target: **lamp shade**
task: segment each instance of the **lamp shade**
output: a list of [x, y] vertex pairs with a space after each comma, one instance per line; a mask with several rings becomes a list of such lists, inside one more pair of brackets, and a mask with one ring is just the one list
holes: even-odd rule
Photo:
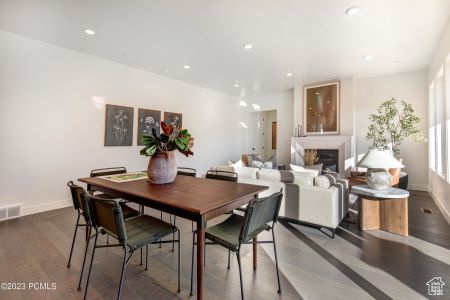
[[376, 150], [369, 150], [365, 155], [357, 164], [356, 167], [371, 168], [389, 169], [396, 168], [403, 168], [404, 166], [402, 163], [392, 156], [389, 150], [382, 150], [384, 151]]

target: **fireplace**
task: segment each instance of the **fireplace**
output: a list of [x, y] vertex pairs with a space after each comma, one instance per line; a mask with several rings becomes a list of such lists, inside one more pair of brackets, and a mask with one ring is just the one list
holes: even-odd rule
[[318, 157], [319, 157], [318, 164], [322, 163], [323, 165], [323, 170], [330, 170], [330, 171], [339, 173], [339, 150], [335, 149], [317, 149]]
[[[352, 145], [354, 145], [354, 141], [353, 136], [335, 135], [326, 136], [322, 135], [320, 136], [296, 137], [291, 138], [291, 164], [303, 165], [304, 162], [300, 154], [306, 149], [314, 149], [318, 151], [322, 163], [324, 163], [324, 169], [328, 168], [332, 170], [336, 169], [342, 179], [350, 175], [350, 170], [353, 165], [354, 167], [354, 157]], [[321, 154], [322, 150], [325, 152]]]

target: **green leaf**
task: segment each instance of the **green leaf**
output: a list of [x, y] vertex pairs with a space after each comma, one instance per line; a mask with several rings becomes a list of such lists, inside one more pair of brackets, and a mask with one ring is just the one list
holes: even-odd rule
[[176, 139], [175, 142], [176, 146], [181, 150], [183, 151], [186, 150], [187, 146], [188, 145], [183, 144], [180, 140], [182, 139]]
[[155, 154], [156, 150], [156, 145], [154, 145], [146, 149], [146, 155], [149, 156], [153, 156]]

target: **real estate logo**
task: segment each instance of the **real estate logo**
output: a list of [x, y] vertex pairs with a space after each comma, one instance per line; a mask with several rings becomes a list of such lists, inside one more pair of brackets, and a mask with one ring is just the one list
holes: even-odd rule
[[439, 296], [443, 295], [443, 287], [445, 284], [442, 280], [442, 278], [440, 277], [434, 277], [425, 284], [428, 286], [428, 294], [432, 296]]

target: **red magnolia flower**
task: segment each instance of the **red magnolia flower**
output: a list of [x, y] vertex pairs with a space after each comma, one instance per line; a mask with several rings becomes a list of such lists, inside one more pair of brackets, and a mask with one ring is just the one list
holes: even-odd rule
[[189, 140], [188, 147], [191, 148], [194, 146], [194, 138], [191, 137]]
[[161, 121], [161, 127], [163, 131], [164, 134], [168, 136], [174, 131], [174, 128], [172, 124], [166, 125], [167, 124], [163, 121]]
[[191, 155], [195, 154], [189, 149], [184, 151], [179, 151], [187, 157], [190, 155]]

